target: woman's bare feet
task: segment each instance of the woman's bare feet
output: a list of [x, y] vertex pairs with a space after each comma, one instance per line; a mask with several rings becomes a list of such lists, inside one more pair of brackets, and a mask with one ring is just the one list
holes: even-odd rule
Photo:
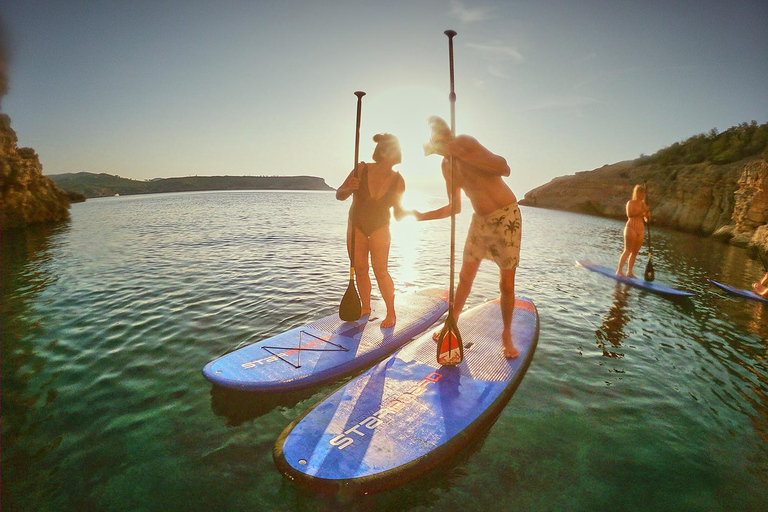
[[616, 275], [620, 277], [626, 277], [624, 273], [621, 270], [617, 270], [615, 274]]
[[626, 277], [632, 278], [636, 278], [637, 276], [631, 272], [627, 274]]
[[519, 351], [514, 345], [511, 338], [511, 333], [503, 332], [502, 335], [502, 341], [504, 352], [504, 356], [511, 359], [519, 356]]
[[394, 326], [396, 322], [396, 316], [393, 312], [393, 314], [388, 314], [385, 318], [381, 323], [381, 328], [389, 328]]
[[365, 308], [361, 310], [361, 317], [366, 315], [370, 315], [371, 313], [371, 309], [369, 308], [365, 309]]

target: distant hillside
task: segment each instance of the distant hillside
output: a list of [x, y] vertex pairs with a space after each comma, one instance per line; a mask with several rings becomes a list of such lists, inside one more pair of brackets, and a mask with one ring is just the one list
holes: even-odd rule
[[758, 125], [753, 121], [732, 128], [722, 133], [713, 130], [665, 148], [650, 156], [643, 156], [633, 161], [620, 162], [590, 171], [582, 171], [570, 176], [562, 176], [528, 192], [519, 204], [625, 219], [625, 205], [635, 184], [647, 183], [654, 224], [706, 235], [714, 235], [735, 245], [755, 248], [768, 253], [768, 124]]
[[81, 194], [88, 198], [121, 195], [176, 192], [224, 190], [314, 190], [329, 191], [334, 189], [327, 185], [323, 178], [308, 176], [201, 176], [159, 179], [143, 181], [124, 178], [115, 175], [81, 172], [49, 175], [62, 189]]

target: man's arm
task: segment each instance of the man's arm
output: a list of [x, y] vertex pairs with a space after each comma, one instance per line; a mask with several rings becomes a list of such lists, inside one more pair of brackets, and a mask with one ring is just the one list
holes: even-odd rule
[[444, 166], [443, 171], [443, 175], [446, 181], [446, 190], [449, 203], [437, 209], [422, 213], [415, 211], [414, 212], [417, 221], [437, 220], [449, 217], [451, 214], [451, 201], [455, 199], [455, 214], [459, 214], [461, 211], [461, 188], [457, 186], [453, 188], [453, 194], [451, 194], [451, 188], [449, 184], [449, 179]]
[[502, 176], [510, 176], [510, 169], [506, 161], [503, 157], [496, 155], [480, 144], [475, 138], [465, 135], [460, 135], [445, 144], [445, 148], [443, 152], [444, 156], [453, 156], [460, 160], [469, 164], [484, 172], [495, 175]]

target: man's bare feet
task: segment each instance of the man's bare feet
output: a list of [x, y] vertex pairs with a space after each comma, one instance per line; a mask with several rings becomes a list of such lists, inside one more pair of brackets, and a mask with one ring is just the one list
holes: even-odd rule
[[434, 342], [438, 342], [440, 339], [440, 335], [442, 331], [443, 327], [442, 325], [440, 328], [441, 329], [435, 330], [432, 334], [432, 339]]
[[370, 315], [371, 313], [371, 309], [369, 308], [365, 308], [361, 310], [361, 317], [366, 315]]
[[519, 356], [519, 351], [514, 345], [511, 338], [511, 333], [502, 333], [502, 341], [504, 352], [504, 356], [511, 359]]
[[635, 278], [636, 278], [636, 275], [630, 272], [629, 272], [626, 277]]
[[388, 314], [385, 318], [381, 323], [381, 328], [389, 328], [394, 326], [396, 322], [396, 315], [394, 314]]
[[617, 270], [615, 274], [616, 275], [620, 277], [626, 277], [626, 276], [621, 270]]

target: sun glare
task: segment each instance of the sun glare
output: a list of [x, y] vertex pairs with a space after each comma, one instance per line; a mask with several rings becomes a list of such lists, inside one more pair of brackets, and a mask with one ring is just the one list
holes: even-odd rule
[[[396, 168], [404, 175], [408, 187], [412, 185], [423, 190], [424, 184], [428, 182], [428, 189], [434, 188], [435, 184], [439, 185], [442, 180], [439, 170], [439, 157], [424, 158], [423, 145], [429, 138], [427, 118], [432, 115], [439, 115], [447, 119], [449, 114], [449, 104], [447, 94], [431, 88], [420, 86], [403, 86], [385, 90], [377, 94], [366, 97], [367, 103], [364, 108], [361, 148], [361, 159], [368, 159], [374, 148], [374, 144], [371, 139], [373, 134], [385, 132], [395, 135], [400, 141], [403, 156], [402, 163]], [[441, 193], [440, 188], [436, 188], [435, 193]]]

